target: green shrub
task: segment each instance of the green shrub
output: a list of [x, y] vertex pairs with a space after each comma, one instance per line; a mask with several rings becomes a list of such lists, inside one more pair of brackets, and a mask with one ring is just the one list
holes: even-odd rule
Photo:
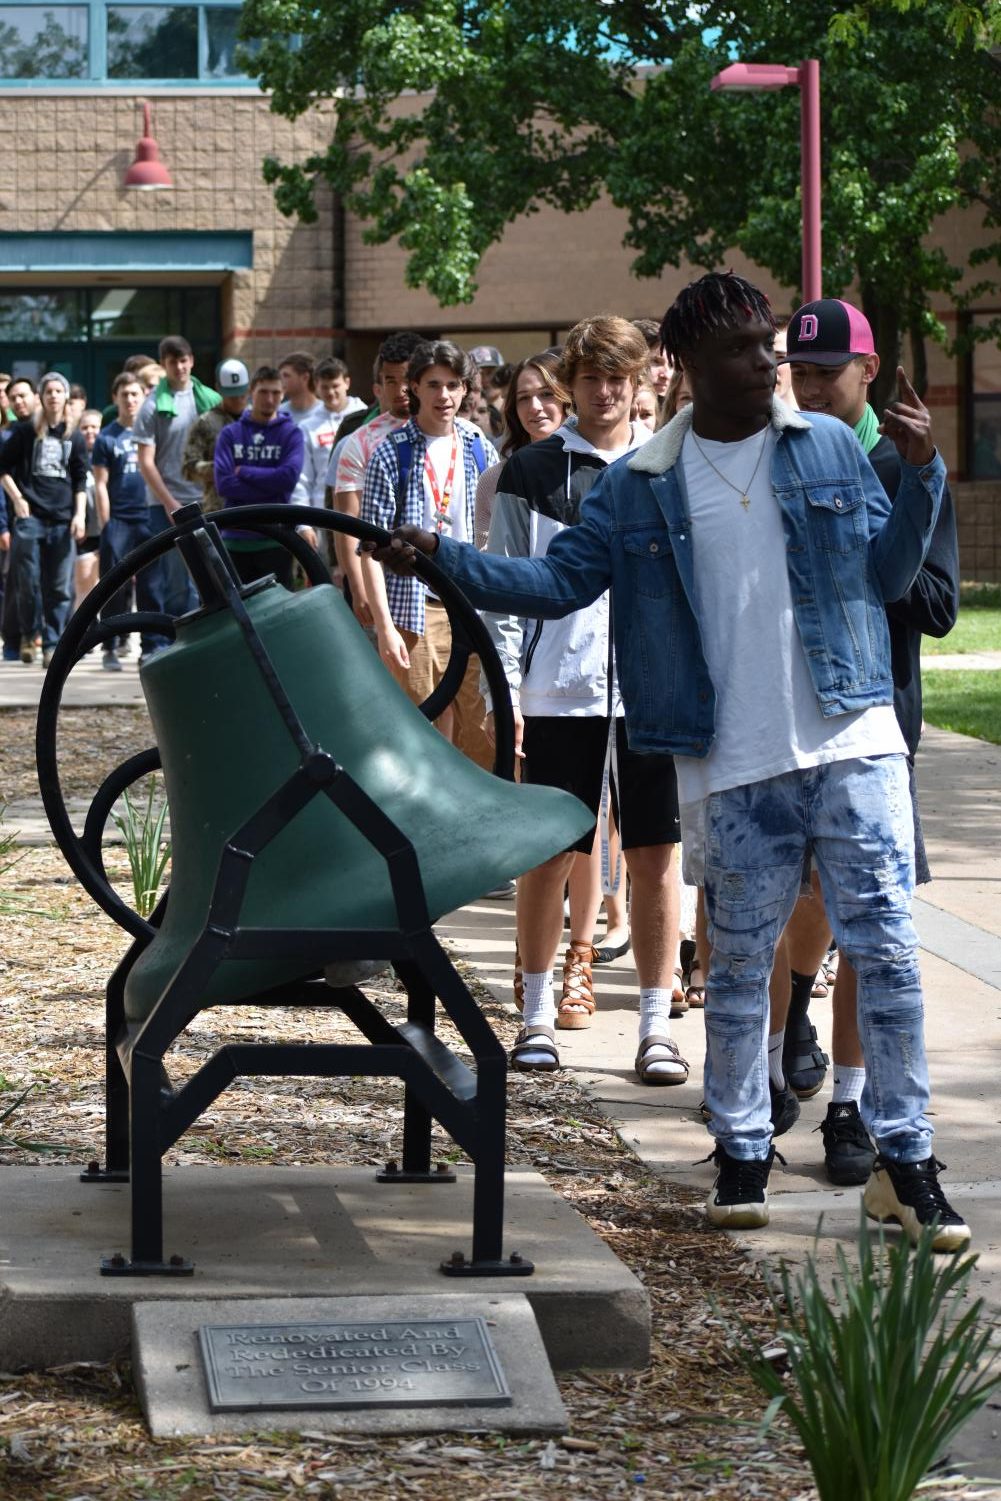
[[803, 1444], [822, 1501], [909, 1501], [959, 1428], [988, 1401], [1001, 1382], [990, 1347], [992, 1332], [982, 1319], [983, 1300], [969, 1301], [968, 1285], [977, 1258], [940, 1257], [933, 1252], [927, 1231], [912, 1252], [904, 1238], [891, 1244], [870, 1236], [862, 1213], [856, 1270], [839, 1246], [833, 1294], [824, 1287], [813, 1256], [794, 1277], [784, 1265], [772, 1296], [788, 1373], [777, 1370], [773, 1350], [746, 1349], [742, 1356], [755, 1382], [771, 1400], [764, 1419], [765, 1429], [783, 1411]]
[[130, 866], [136, 911], [144, 918], [149, 916], [156, 905], [163, 876], [170, 857], [170, 840], [164, 833], [168, 811], [166, 800], [156, 804], [156, 775], [149, 777], [145, 806], [134, 803], [127, 789], [123, 797], [124, 813], [113, 812], [114, 821], [122, 835]]

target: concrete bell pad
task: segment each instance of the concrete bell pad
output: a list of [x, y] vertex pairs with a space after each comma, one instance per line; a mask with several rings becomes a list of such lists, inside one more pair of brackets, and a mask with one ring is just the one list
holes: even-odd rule
[[525, 1295], [531, 1306], [553, 1369], [637, 1369], [648, 1363], [650, 1344], [649, 1302], [643, 1286], [574, 1210], [534, 1171], [511, 1171], [506, 1176], [504, 1255], [518, 1252], [536, 1265], [532, 1276], [512, 1278], [447, 1278], [438, 1267], [457, 1250], [471, 1254], [473, 1170], [460, 1167], [456, 1184], [376, 1184], [373, 1168], [180, 1167], [164, 1172], [164, 1251], [195, 1262], [193, 1277], [104, 1277], [98, 1272], [101, 1258], [130, 1249], [128, 1184], [82, 1184], [75, 1168], [0, 1168], [0, 1365], [38, 1368], [80, 1360], [107, 1360], [130, 1346], [133, 1304], [257, 1298], [308, 1298], [455, 1295], [472, 1306], [504, 1293]]
[[[183, 1300], [136, 1304], [133, 1309], [133, 1372], [144, 1413], [153, 1437], [301, 1430], [326, 1433], [416, 1434], [447, 1431], [526, 1433], [562, 1433], [568, 1420], [528, 1298], [481, 1281], [475, 1303], [465, 1294], [452, 1293], [406, 1297], [275, 1298], [252, 1300]], [[250, 1411], [211, 1412], [197, 1335], [199, 1325], [315, 1324], [345, 1322], [375, 1323], [432, 1319], [445, 1323], [475, 1313], [484, 1318], [512, 1397], [510, 1405], [464, 1405], [336, 1410], [263, 1407]]]

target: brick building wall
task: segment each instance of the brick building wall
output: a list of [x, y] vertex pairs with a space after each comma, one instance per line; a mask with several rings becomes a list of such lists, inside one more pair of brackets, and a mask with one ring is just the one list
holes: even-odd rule
[[995, 583], [1001, 583], [1001, 485], [994, 480], [956, 483], [953, 488], [960, 548], [960, 573], [964, 580]]
[[[7, 122], [17, 121], [0, 162], [0, 231], [244, 231], [253, 233], [253, 269], [215, 278], [222, 285], [223, 354], [237, 354], [251, 365], [275, 359], [294, 346], [328, 354], [339, 331], [333, 328], [333, 266], [331, 197], [320, 196], [318, 223], [306, 226], [282, 217], [260, 172], [260, 162], [269, 153], [293, 162], [324, 146], [329, 134], [328, 109], [320, 106], [294, 125], [270, 113], [268, 101], [257, 93], [172, 91], [165, 95], [150, 94], [154, 136], [174, 184], [173, 190], [137, 192], [122, 185], [142, 129], [136, 95], [7, 91]], [[0, 283], [24, 285], [25, 275], [10, 273]]]

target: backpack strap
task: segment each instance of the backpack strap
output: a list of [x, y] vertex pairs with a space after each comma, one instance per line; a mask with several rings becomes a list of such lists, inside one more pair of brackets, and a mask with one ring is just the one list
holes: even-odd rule
[[413, 463], [413, 443], [405, 431], [401, 430], [391, 435], [395, 447], [397, 463], [396, 505], [394, 517], [393, 530], [401, 525], [404, 511], [409, 474]]
[[[413, 464], [413, 443], [404, 430], [399, 430], [391, 435], [395, 447], [397, 464], [396, 505], [393, 525], [394, 529], [401, 525], [405, 503], [409, 474]], [[472, 451], [478, 474], [482, 474], [487, 467], [487, 459], [481, 435], [477, 432], [473, 438]]]

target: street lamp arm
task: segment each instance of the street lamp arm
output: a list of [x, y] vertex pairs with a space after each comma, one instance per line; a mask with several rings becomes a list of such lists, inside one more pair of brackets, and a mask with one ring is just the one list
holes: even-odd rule
[[711, 79], [710, 86], [713, 91], [772, 90], [799, 84], [801, 71], [795, 67], [762, 63], [750, 63], [736, 62], [723, 69]]

